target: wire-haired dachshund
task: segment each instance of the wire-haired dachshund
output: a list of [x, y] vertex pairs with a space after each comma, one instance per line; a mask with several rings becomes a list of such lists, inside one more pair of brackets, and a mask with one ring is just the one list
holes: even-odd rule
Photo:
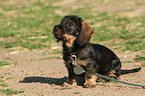
[[[85, 80], [84, 87], [92, 87], [96, 85], [96, 81], [98, 80], [98, 76], [95, 74], [98, 73], [107, 76], [113, 77], [114, 78], [118, 78], [123, 72], [121, 69], [121, 64], [120, 60], [111, 50], [104, 46], [97, 44], [95, 44], [89, 43], [90, 39], [94, 33], [94, 30], [88, 25], [79, 17], [75, 15], [68, 15], [63, 18], [60, 23], [53, 28], [53, 32], [54, 36], [57, 40], [57, 42], [62, 41], [63, 43], [63, 59], [65, 62], [66, 66], [68, 70], [68, 80], [62, 85], [75, 85], [76, 83], [76, 78], [77, 72], [75, 72], [76, 70], [81, 71], [80, 74], [84, 72], [85, 72]], [[125, 73], [131, 73], [139, 71], [142, 68], [137, 68], [135, 69], [129, 70]]]

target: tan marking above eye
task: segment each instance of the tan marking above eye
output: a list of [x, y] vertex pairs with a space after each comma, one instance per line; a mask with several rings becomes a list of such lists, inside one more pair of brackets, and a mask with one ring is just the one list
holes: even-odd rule
[[68, 24], [70, 27], [73, 26], [74, 22], [71, 20], [70, 19]]
[[69, 20], [69, 23], [74, 22], [71, 20]]

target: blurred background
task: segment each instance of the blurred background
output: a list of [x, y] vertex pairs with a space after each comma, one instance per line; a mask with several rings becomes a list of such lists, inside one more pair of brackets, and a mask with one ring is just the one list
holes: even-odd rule
[[37, 49], [41, 49], [45, 48], [50, 49], [55, 45], [56, 41], [52, 33], [53, 26], [59, 23], [62, 18], [66, 15], [77, 15], [83, 18], [83, 20], [91, 26], [95, 30], [95, 34], [93, 36], [91, 40], [92, 43], [99, 43], [111, 47], [115, 50], [122, 51], [136, 51], [145, 50], [145, 0], [60, 0], [22, 0], [0, 0], [0, 48], [8, 50], [17, 50], [30, 49], [28, 50]]

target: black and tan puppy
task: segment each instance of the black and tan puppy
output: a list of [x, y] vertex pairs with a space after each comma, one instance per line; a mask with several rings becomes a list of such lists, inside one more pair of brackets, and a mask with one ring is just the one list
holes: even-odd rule
[[[61, 20], [60, 24], [55, 26], [53, 30], [54, 37], [57, 38], [57, 41], [62, 41], [63, 43], [63, 58], [65, 62], [66, 66], [68, 70], [68, 79], [66, 83], [63, 84], [68, 84], [72, 85], [76, 84], [76, 73], [74, 72], [75, 64], [72, 64], [72, 56], [76, 56], [75, 60], [82, 69], [79, 70], [85, 70], [85, 80], [84, 87], [92, 87], [96, 85], [96, 81], [98, 77], [97, 77], [96, 73], [98, 73], [107, 76], [112, 76], [115, 78], [119, 77], [121, 73], [121, 63], [118, 57], [109, 49], [101, 45], [88, 43], [91, 37], [94, 33], [93, 29], [84, 22], [80, 17], [73, 15], [68, 15], [70, 16], [66, 16]], [[136, 72], [140, 70], [140, 68], [136, 68], [136, 69], [131, 70], [127, 73], [131, 73], [132, 71], [136, 71]]]

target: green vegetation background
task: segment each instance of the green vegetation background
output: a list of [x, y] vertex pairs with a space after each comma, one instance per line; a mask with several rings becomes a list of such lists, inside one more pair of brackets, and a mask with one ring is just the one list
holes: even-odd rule
[[[114, 46], [115, 51], [116, 50], [127, 51], [127, 50], [136, 51], [145, 50], [145, 15], [129, 16], [131, 17], [122, 15], [122, 11], [106, 11], [102, 12], [94, 9], [96, 9], [96, 8], [95, 4], [89, 3], [85, 3], [81, 5], [78, 3], [82, 0], [78, 0], [79, 2], [73, 5], [63, 6], [63, 2], [61, 7], [60, 0], [26, 0], [23, 2], [20, 0], [0, 0], [0, 39], [0, 48], [18, 48], [20, 49], [27, 48], [31, 50], [34, 49], [51, 48], [52, 43], [53, 44], [57, 42], [53, 36], [52, 31], [54, 25], [58, 24], [63, 17], [63, 16], [68, 15], [77, 15], [83, 18], [85, 22], [87, 22], [95, 31], [95, 33], [92, 38], [91, 42], [95, 43], [99, 43], [108, 46]], [[105, 0], [99, 1], [101, 0], [96, 0], [96, 4], [99, 3], [103, 4]], [[131, 10], [125, 10], [126, 13], [130, 13], [135, 11], [133, 9]], [[134, 5], [136, 6], [140, 6], [140, 2]]]

